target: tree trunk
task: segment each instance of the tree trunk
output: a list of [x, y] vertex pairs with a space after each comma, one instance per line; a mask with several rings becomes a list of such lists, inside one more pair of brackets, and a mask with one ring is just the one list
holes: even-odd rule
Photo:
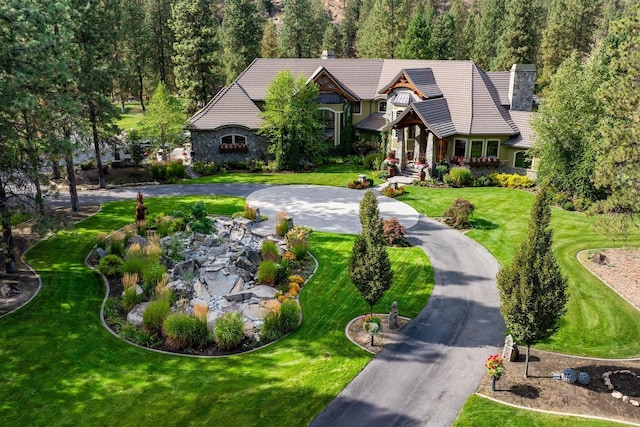
[[8, 202], [2, 179], [0, 175], [0, 215], [2, 219], [3, 237], [3, 252], [5, 264], [5, 270], [7, 274], [15, 273], [17, 270], [11, 224], [11, 214], [7, 202]]
[[525, 360], [525, 378], [528, 378], [529, 357], [530, 355], [530, 345], [527, 345], [527, 350]]
[[52, 160], [52, 179], [57, 180], [61, 178], [60, 167], [59, 163], [57, 158], [56, 158]]
[[139, 84], [139, 98], [141, 106], [142, 111], [145, 112], [146, 110], [143, 97], [144, 92], [143, 89], [143, 80], [142, 69], [140, 65], [138, 63], [137, 68]]
[[92, 128], [94, 147], [95, 152], [98, 171], [99, 183], [99, 188], [106, 188], [106, 182], [105, 173], [103, 169], [103, 164], [101, 158], [98, 129], [97, 126], [97, 116], [95, 110], [95, 108], [92, 104], [90, 112], [90, 120]]
[[66, 166], [68, 183], [69, 187], [69, 191], [71, 202], [71, 208], [73, 212], [79, 212], [79, 201], [77, 192], [76, 179], [74, 169], [73, 159], [71, 153], [68, 153], [65, 157]]

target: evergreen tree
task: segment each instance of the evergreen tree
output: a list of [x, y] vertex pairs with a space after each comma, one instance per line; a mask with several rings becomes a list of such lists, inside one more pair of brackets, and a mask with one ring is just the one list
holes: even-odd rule
[[361, 14], [361, 24], [358, 30], [356, 46], [359, 58], [395, 58], [397, 48], [404, 37], [405, 32], [409, 15], [409, 2], [406, 0], [375, 0], [371, 9], [367, 15]]
[[472, 57], [477, 64], [483, 69], [488, 70], [496, 54], [497, 41], [500, 37], [504, 28], [505, 4], [505, 0], [486, 0], [482, 2], [482, 9], [475, 38]]
[[326, 26], [329, 21], [327, 14], [319, 0], [284, 0], [284, 15], [282, 19], [282, 25], [279, 32], [280, 53], [285, 57], [298, 58], [315, 58], [319, 57], [322, 49], [322, 40]]
[[635, 16], [630, 16], [612, 24], [609, 35], [605, 43], [608, 66], [608, 78], [596, 95], [605, 104], [605, 113], [599, 127], [601, 138], [597, 146], [597, 158], [595, 170], [595, 183], [600, 188], [606, 190], [608, 197], [599, 208], [606, 213], [619, 214], [610, 216], [622, 219], [621, 226], [628, 224], [627, 220], [637, 219], [640, 213], [640, 140], [640, 93], [637, 88], [640, 77], [640, 9], [637, 7]]
[[295, 79], [288, 69], [280, 72], [270, 83], [266, 91], [264, 109], [262, 113], [263, 122], [258, 132], [265, 137], [269, 143], [269, 152], [275, 155], [276, 170], [299, 170], [301, 159], [314, 159], [321, 152], [323, 145], [320, 133], [321, 125], [316, 119], [318, 88], [316, 84], [308, 84], [305, 78], [301, 75]]
[[171, 12], [172, 0], [143, 0], [144, 6], [145, 19], [144, 23], [149, 35], [148, 44], [152, 59], [151, 64], [151, 71], [155, 82], [161, 81], [170, 87], [173, 87], [174, 79], [172, 58], [174, 54], [173, 48], [174, 36], [169, 24], [171, 17]]
[[342, 49], [343, 55], [349, 58], [356, 58], [356, 43], [357, 27], [360, 16], [360, 9], [362, 5], [362, 0], [346, 0], [344, 12], [344, 17], [340, 27], [342, 42]]
[[543, 85], [548, 83], [560, 64], [575, 51], [582, 57], [588, 54], [591, 50], [593, 39], [593, 35], [600, 9], [601, 0], [552, 0], [547, 17], [547, 25], [543, 33], [540, 51], [543, 69], [542, 78]]
[[475, 60], [474, 49], [475, 42], [477, 35], [477, 29], [479, 25], [480, 18], [480, 14], [472, 11], [469, 15], [465, 24], [462, 35], [462, 42], [459, 48], [459, 59], [471, 59]]
[[536, 136], [536, 142], [531, 152], [540, 160], [538, 168], [538, 179], [551, 187], [554, 191], [567, 193], [576, 198], [586, 198], [595, 200], [601, 196], [593, 183], [593, 171], [596, 166], [595, 149], [601, 142], [598, 133], [598, 125], [604, 113], [604, 104], [594, 96], [605, 78], [599, 54], [595, 56], [587, 63], [583, 64], [576, 52], [559, 67], [545, 95], [545, 99], [532, 123]]
[[382, 222], [379, 215], [377, 199], [371, 190], [367, 190], [360, 204], [360, 220], [362, 228], [361, 232], [356, 238], [349, 262], [349, 274], [352, 282], [370, 307], [370, 313], [373, 314], [373, 307], [391, 286], [393, 278], [393, 273], [387, 252], [384, 238]]
[[155, 148], [160, 149], [169, 150], [179, 145], [184, 139], [183, 133], [186, 126], [186, 115], [179, 100], [173, 96], [169, 94], [163, 82], [159, 82], [157, 87], [153, 94], [147, 110], [141, 121], [139, 130], [140, 135], [152, 141]]
[[204, 106], [215, 92], [221, 87], [222, 79], [217, 73], [218, 55], [218, 46], [216, 36], [218, 26], [212, 4], [206, 0], [177, 0], [172, 4], [171, 11], [170, 27], [174, 33], [175, 41], [174, 45], [175, 53], [173, 59], [175, 63], [174, 72], [177, 86], [182, 96], [188, 99], [187, 110], [191, 113]]
[[454, 55], [454, 59], [468, 59], [468, 55], [464, 45], [464, 31], [469, 15], [464, 0], [453, 0], [450, 11], [454, 21], [455, 32]]
[[453, 58], [455, 46], [455, 25], [453, 17], [450, 13], [447, 12], [436, 16], [433, 22], [433, 27], [430, 42], [430, 46], [433, 53], [433, 59], [444, 60]]
[[329, 23], [326, 28], [324, 34], [322, 46], [323, 50], [332, 51], [336, 57], [342, 57], [342, 45], [340, 32], [337, 26], [332, 23]]
[[123, 83], [122, 89], [136, 95], [141, 105], [144, 112], [146, 108], [144, 100], [144, 78], [151, 59], [149, 55], [149, 34], [147, 26], [144, 23], [144, 11], [142, 2], [139, 0], [120, 0], [120, 7], [122, 11], [121, 34], [119, 38], [119, 42], [122, 50], [122, 60], [124, 68]]
[[409, 24], [404, 38], [398, 47], [396, 57], [400, 59], [433, 59], [433, 54], [431, 46], [431, 27], [433, 15], [430, 11], [417, 11], [413, 16]]
[[557, 331], [559, 320], [565, 311], [565, 306], [568, 299], [566, 278], [562, 276], [557, 260], [552, 250], [552, 232], [549, 227], [551, 216], [547, 190], [542, 188], [537, 195], [531, 211], [528, 236], [522, 243], [514, 256], [511, 265], [500, 270], [497, 276], [497, 284], [500, 296], [501, 312], [507, 327], [517, 340], [527, 346], [525, 366], [525, 378], [528, 377], [528, 367], [530, 346], [548, 338]]
[[255, 3], [251, 0], [226, 0], [223, 9], [223, 18], [219, 33], [221, 45], [223, 52], [222, 56], [227, 84], [231, 83], [252, 61], [260, 55], [263, 26], [264, 20], [259, 14]]
[[279, 57], [278, 50], [278, 36], [277, 29], [274, 22], [270, 19], [266, 21], [263, 31], [263, 34], [261, 42], [261, 46], [260, 55], [263, 58], [275, 58]]
[[539, 31], [543, 10], [537, 0], [532, 1], [506, 0], [506, 15], [504, 25], [504, 31], [498, 40], [497, 54], [492, 69], [505, 70], [510, 69], [513, 64], [534, 64], [540, 40], [540, 36]]

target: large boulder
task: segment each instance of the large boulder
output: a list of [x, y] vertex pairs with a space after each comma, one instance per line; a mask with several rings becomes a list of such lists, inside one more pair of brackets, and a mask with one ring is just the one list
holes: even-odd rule
[[240, 279], [239, 275], [230, 274], [226, 274], [222, 271], [206, 271], [203, 276], [209, 292], [212, 295], [224, 296], [230, 293]]
[[135, 306], [127, 315], [127, 322], [135, 325], [139, 327], [143, 325], [143, 316], [144, 312], [149, 304], [149, 302], [144, 302]]

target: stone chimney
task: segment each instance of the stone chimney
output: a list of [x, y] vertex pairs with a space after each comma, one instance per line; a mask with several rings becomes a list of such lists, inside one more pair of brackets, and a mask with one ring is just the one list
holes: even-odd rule
[[332, 50], [323, 50], [322, 53], [321, 59], [335, 59], [335, 52]]
[[520, 111], [531, 111], [532, 109], [534, 90], [536, 75], [536, 69], [534, 64], [514, 64], [511, 69], [510, 72], [509, 90], [508, 95], [511, 110]]

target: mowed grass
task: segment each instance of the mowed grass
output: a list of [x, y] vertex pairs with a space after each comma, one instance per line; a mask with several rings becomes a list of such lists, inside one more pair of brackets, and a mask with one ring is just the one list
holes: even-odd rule
[[[144, 114], [142, 110], [140, 102], [129, 102], [125, 104], [125, 112], [120, 114], [120, 118], [116, 122], [117, 127], [122, 130], [133, 129], [137, 129], [140, 121]], [[119, 103], [115, 106], [120, 110], [120, 105]]]
[[499, 404], [489, 399], [474, 394], [467, 401], [461, 413], [454, 423], [454, 427], [480, 426], [485, 427], [571, 427], [575, 426], [586, 427], [597, 427], [620, 426], [624, 424], [614, 422], [577, 417], [553, 415], [534, 411], [523, 410], [505, 405]]
[[[95, 233], [119, 228], [133, 221], [133, 206], [128, 202], [107, 203], [98, 214], [77, 225], [73, 231], [60, 233], [41, 243], [27, 254], [28, 260], [42, 275], [43, 289], [29, 305], [0, 320], [0, 418], [2, 426], [45, 425], [188, 425], [295, 426], [308, 424], [373, 357], [349, 342], [343, 332], [348, 321], [367, 312], [368, 308], [348, 279], [347, 262], [355, 236], [311, 233], [311, 249], [320, 264], [317, 273], [299, 295], [304, 317], [301, 327], [285, 339], [253, 353], [218, 359], [202, 359], [160, 354], [131, 346], [111, 335], [100, 323], [99, 310], [106, 291], [102, 278], [84, 265], [84, 258], [92, 246]], [[395, 274], [393, 286], [376, 307], [376, 311], [387, 312], [392, 300], [399, 301], [400, 314], [413, 317], [426, 305], [433, 286], [433, 271], [425, 255], [417, 248], [389, 250]], [[167, 212], [203, 199], [211, 213], [227, 215], [242, 208], [243, 199], [226, 197], [199, 197], [151, 198], [144, 200], [151, 212]]]
[[358, 175], [364, 174], [369, 178], [374, 179], [374, 184], [378, 184], [382, 181], [377, 178], [373, 178], [372, 172], [360, 165], [354, 165], [337, 164], [333, 165], [319, 165], [313, 172], [283, 173], [248, 173], [236, 172], [225, 174], [220, 174], [205, 176], [196, 179], [186, 180], [181, 183], [188, 184], [217, 183], [259, 183], [285, 185], [322, 185], [344, 187], [350, 182], [358, 179]]
[[[640, 247], [640, 231], [636, 229], [625, 239], [615, 240], [609, 235], [598, 232], [596, 220], [581, 213], [564, 211], [553, 207], [551, 226], [553, 230], [554, 248], [564, 275], [568, 278], [570, 296], [566, 315], [561, 319], [559, 331], [549, 339], [537, 345], [538, 348], [564, 353], [595, 357], [614, 358], [636, 357], [640, 356], [640, 340], [630, 337], [640, 337], [640, 312], [621, 298], [583, 267], [577, 259], [577, 253], [584, 249], [618, 247]], [[516, 250], [527, 235], [528, 223], [534, 195], [528, 192], [501, 188], [434, 189], [417, 187], [407, 187], [409, 193], [399, 198], [430, 217], [439, 217], [448, 206], [459, 196], [470, 201], [476, 206], [472, 221], [474, 228], [466, 234], [483, 245], [504, 265], [509, 264]]]

